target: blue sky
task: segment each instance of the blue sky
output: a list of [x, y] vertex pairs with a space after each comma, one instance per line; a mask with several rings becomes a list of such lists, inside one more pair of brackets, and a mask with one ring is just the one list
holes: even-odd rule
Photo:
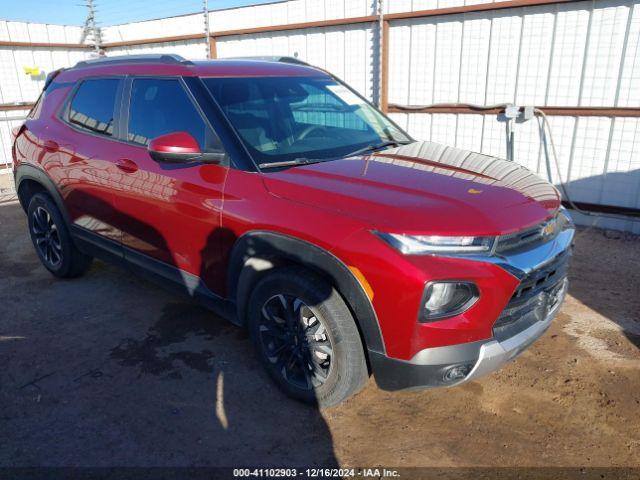
[[[101, 26], [105, 26], [155, 18], [191, 13], [202, 10], [203, 0], [93, 0], [97, 7], [97, 20]], [[0, 19], [45, 23], [76, 25], [83, 25], [88, 10], [84, 5], [87, 0], [0, 0]], [[268, 3], [275, 0], [208, 0], [209, 10], [226, 8], [251, 4]]]

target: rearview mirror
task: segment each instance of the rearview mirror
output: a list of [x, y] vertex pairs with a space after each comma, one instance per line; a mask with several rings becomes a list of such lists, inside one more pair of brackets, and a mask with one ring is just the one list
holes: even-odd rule
[[196, 162], [221, 163], [225, 156], [223, 152], [217, 153], [202, 152], [198, 143], [192, 135], [186, 132], [182, 131], [167, 134], [159, 136], [151, 140], [148, 146], [148, 151], [151, 158], [160, 163], [185, 163]]

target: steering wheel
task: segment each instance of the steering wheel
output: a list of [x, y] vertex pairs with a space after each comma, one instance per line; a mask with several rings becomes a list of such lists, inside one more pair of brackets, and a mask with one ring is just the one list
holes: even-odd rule
[[303, 140], [313, 132], [317, 130], [318, 131], [322, 131], [326, 130], [326, 127], [318, 125], [311, 125], [307, 127], [298, 135], [297, 140]]

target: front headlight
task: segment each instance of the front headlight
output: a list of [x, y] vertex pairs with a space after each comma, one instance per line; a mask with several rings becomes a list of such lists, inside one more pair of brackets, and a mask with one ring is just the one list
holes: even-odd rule
[[491, 251], [495, 241], [495, 237], [455, 236], [412, 235], [378, 232], [373, 232], [380, 238], [393, 247], [405, 254], [411, 255], [428, 254], [453, 253], [460, 254], [471, 254], [487, 252]]
[[575, 228], [574, 222], [566, 208], [561, 207], [558, 213], [557, 218], [558, 231], [563, 231], [568, 229]]

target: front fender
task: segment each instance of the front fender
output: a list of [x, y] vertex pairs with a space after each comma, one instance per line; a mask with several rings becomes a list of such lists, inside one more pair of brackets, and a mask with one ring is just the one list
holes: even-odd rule
[[[246, 323], [246, 303], [256, 276], [247, 273], [247, 269], [255, 270], [255, 265], [251, 265], [250, 261], [257, 258], [270, 263], [272, 268], [278, 261], [291, 262], [311, 269], [325, 277], [334, 285], [345, 301], [353, 314], [362, 337], [368, 350], [378, 353], [385, 353], [384, 344], [377, 317], [366, 291], [347, 265], [330, 252], [306, 241], [284, 234], [268, 231], [252, 231], [241, 236], [236, 242], [231, 252], [228, 273], [228, 298], [236, 301], [238, 312], [238, 320], [242, 323]], [[269, 265], [262, 264], [260, 268], [267, 269]]]

